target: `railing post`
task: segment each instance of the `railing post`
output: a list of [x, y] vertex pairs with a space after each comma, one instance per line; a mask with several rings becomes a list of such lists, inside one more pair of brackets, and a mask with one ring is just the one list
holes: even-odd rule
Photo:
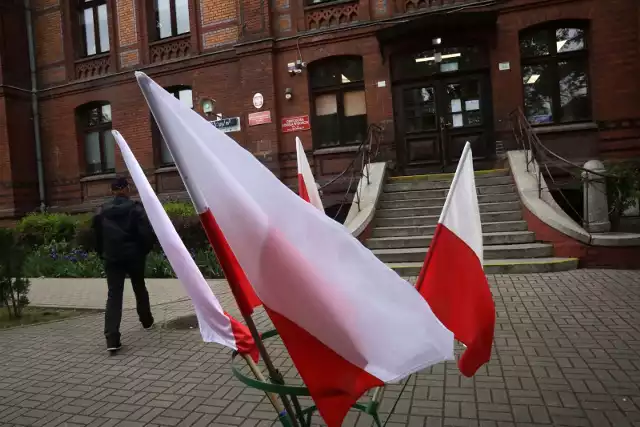
[[605, 170], [604, 164], [598, 160], [590, 160], [584, 164], [585, 171], [582, 172], [584, 201], [584, 216], [583, 225], [586, 230], [593, 233], [605, 233], [610, 231], [611, 225], [609, 218], [609, 214], [606, 185], [606, 180], [604, 176]]

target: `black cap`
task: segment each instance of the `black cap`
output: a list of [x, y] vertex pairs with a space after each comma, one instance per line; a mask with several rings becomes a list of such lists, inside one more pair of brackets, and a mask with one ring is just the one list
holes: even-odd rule
[[129, 185], [128, 180], [124, 177], [118, 177], [112, 182], [111, 187], [113, 191], [117, 191], [122, 190], [128, 187]]

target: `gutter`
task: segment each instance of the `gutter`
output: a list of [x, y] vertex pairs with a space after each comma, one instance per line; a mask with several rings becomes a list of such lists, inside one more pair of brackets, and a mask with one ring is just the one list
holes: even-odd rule
[[31, 96], [32, 118], [35, 144], [37, 167], [38, 187], [39, 193], [40, 209], [43, 213], [46, 207], [45, 198], [44, 167], [43, 169], [42, 148], [40, 130], [40, 119], [37, 92], [37, 79], [36, 70], [35, 49], [30, 0], [24, 0], [25, 16], [27, 31], [29, 58], [29, 62], [31, 82]]

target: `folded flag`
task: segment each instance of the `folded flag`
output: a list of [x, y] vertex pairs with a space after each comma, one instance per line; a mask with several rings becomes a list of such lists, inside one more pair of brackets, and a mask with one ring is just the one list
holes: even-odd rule
[[182, 104], [145, 75], [139, 72], [135, 75], [187, 187], [197, 187], [201, 205], [207, 207], [253, 288], [264, 305], [323, 418], [330, 427], [340, 426], [348, 410], [367, 389], [401, 379], [416, 371], [453, 357], [453, 335], [434, 315], [426, 302], [413, 287], [380, 261], [342, 226], [292, 192], [251, 154], [192, 110]]
[[495, 308], [488, 282], [483, 270], [483, 242], [479, 208], [476, 190], [471, 147], [467, 141], [461, 157], [427, 255], [416, 285], [418, 290], [428, 302], [432, 310], [447, 328], [454, 333], [456, 338], [467, 346], [458, 363], [461, 373], [468, 377], [474, 375], [478, 368], [490, 360], [495, 326]]
[[300, 138], [296, 137], [297, 164], [298, 170], [298, 189], [300, 197], [310, 203], [322, 212], [324, 212], [324, 209], [318, 189]]
[[114, 137], [142, 201], [147, 215], [162, 248], [178, 279], [191, 299], [196, 313], [201, 334], [205, 342], [214, 342], [224, 345], [244, 354], [249, 354], [257, 362], [258, 354], [256, 345], [247, 327], [225, 312], [198, 268], [174, 227], [138, 162], [124, 139], [118, 131], [111, 131]]

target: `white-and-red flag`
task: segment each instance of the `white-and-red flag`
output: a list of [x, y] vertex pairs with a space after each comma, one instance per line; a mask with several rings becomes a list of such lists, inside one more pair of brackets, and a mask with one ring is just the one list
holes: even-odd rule
[[467, 142], [462, 154], [421, 272], [415, 286], [428, 302], [432, 310], [444, 325], [455, 334], [456, 338], [467, 346], [458, 363], [461, 373], [468, 377], [474, 375], [478, 368], [490, 360], [495, 326], [495, 308], [490, 289], [483, 268], [483, 239], [470, 144]]
[[322, 212], [324, 212], [324, 208], [322, 202], [316, 183], [301, 141], [299, 137], [296, 137], [297, 164], [298, 172], [298, 189], [300, 197], [310, 203]]
[[258, 358], [258, 351], [255, 343], [247, 327], [225, 312], [198, 268], [170, 220], [138, 162], [124, 139], [118, 131], [111, 131], [121, 151], [124, 160], [139, 194], [149, 220], [173, 270], [192, 301], [197, 318], [201, 334], [205, 342], [214, 342], [224, 345], [244, 354], [249, 354], [256, 362]]
[[141, 72], [136, 74], [138, 82], [187, 186], [195, 184], [204, 205], [208, 207], [246, 276], [263, 303], [322, 416], [330, 427], [340, 426], [348, 410], [366, 390], [402, 378], [431, 365], [453, 358], [453, 334], [445, 328], [416, 289], [380, 261], [342, 226], [292, 192], [250, 153], [195, 112], [185, 106]]

